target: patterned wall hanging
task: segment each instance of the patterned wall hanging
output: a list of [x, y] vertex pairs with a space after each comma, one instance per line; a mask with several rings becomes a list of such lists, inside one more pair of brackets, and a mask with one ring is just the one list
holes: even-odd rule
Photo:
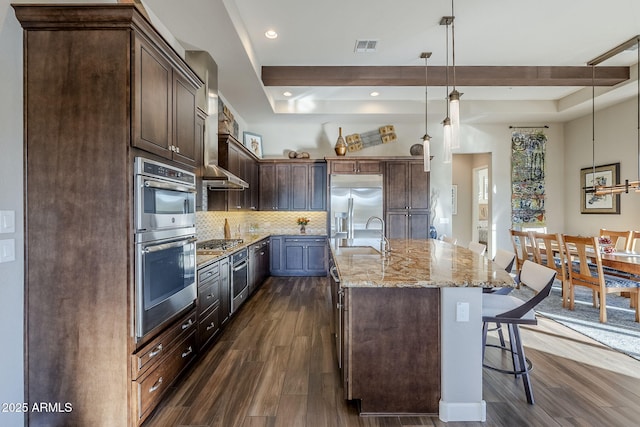
[[544, 185], [545, 171], [545, 149], [547, 138], [543, 131], [538, 129], [530, 130], [516, 130], [512, 132], [512, 151], [511, 166], [512, 188], [512, 228], [519, 229], [526, 227], [542, 227], [546, 225], [545, 212], [545, 189]]

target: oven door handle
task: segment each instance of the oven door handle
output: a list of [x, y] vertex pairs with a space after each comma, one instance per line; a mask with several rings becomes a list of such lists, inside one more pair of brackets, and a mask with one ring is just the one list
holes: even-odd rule
[[247, 267], [247, 261], [244, 261], [242, 262], [233, 268], [233, 272], [239, 271], [240, 270], [246, 267]]
[[172, 248], [184, 246], [191, 244], [198, 240], [195, 238], [189, 238], [189, 239], [172, 242], [163, 244], [155, 245], [151, 245], [144, 248], [143, 251], [144, 254], [160, 251]]
[[195, 193], [198, 191], [194, 188], [190, 187], [172, 183], [167, 183], [159, 181], [145, 180], [144, 183], [144, 187], [169, 190], [184, 192]]

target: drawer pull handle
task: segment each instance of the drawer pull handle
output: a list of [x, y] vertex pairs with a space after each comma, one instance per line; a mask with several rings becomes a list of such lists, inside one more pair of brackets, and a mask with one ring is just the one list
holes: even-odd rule
[[182, 358], [184, 358], [189, 355], [193, 352], [193, 350], [192, 346], [189, 346], [187, 350], [187, 351], [182, 353]]
[[215, 328], [215, 322], [211, 322], [210, 325], [209, 325], [206, 327], [206, 331], [208, 331], [214, 328]]
[[163, 345], [161, 344], [159, 344], [154, 350], [150, 352], [148, 357], [150, 359], [156, 356], [162, 352], [163, 350]]
[[193, 325], [193, 321], [190, 319], [189, 318], [188, 322], [184, 323], [182, 326], [182, 330], [183, 330], [187, 329]]
[[151, 393], [157, 390], [161, 385], [163, 381], [163, 377], [160, 377], [152, 387], [150, 387], [149, 392], [150, 393]]
[[206, 298], [207, 299], [213, 298], [213, 293], [212, 295], [211, 293], [207, 295]]

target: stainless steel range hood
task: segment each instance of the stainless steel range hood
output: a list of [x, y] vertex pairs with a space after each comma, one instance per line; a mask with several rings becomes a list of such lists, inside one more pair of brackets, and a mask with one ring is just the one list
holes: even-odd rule
[[203, 183], [211, 190], [243, 190], [249, 187], [248, 183], [230, 172], [222, 168], [215, 164], [210, 163], [205, 165], [203, 173]]
[[185, 55], [186, 61], [205, 83], [197, 94], [196, 100], [198, 107], [207, 114], [204, 133], [203, 161], [204, 167], [200, 170], [203, 183], [209, 190], [243, 190], [249, 187], [248, 183], [218, 165], [218, 143], [217, 139], [218, 121], [218, 98], [217, 65], [208, 52], [199, 50], [186, 50]]

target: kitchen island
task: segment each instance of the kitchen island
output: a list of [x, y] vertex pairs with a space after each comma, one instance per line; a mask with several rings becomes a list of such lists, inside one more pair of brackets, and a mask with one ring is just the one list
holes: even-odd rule
[[511, 276], [484, 257], [465, 248], [434, 240], [390, 240], [391, 251], [384, 255], [378, 250], [379, 240], [331, 239], [332, 295], [334, 299], [336, 343], [346, 399], [359, 401], [360, 414], [438, 414], [442, 421], [484, 421], [486, 417], [485, 403], [482, 399], [482, 356], [481, 319], [482, 287], [514, 286]]

